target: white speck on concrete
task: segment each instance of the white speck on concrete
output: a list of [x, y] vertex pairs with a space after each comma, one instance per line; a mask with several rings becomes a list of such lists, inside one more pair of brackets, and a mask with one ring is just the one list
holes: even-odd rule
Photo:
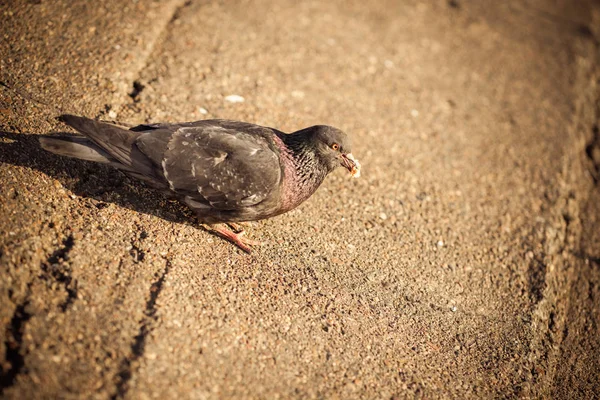
[[301, 99], [305, 97], [305, 93], [303, 91], [299, 90], [294, 90], [291, 92], [291, 96], [298, 99]]
[[225, 101], [232, 103], [241, 103], [245, 101], [245, 98], [239, 95], [238, 95], [232, 94], [234, 95], [229, 95], [225, 97]]

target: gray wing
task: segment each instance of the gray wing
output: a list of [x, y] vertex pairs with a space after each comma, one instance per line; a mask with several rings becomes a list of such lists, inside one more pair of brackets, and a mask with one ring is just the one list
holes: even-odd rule
[[174, 130], [173, 126], [152, 126], [155, 130], [143, 133], [136, 139], [136, 146], [154, 162], [162, 167], [162, 172], [172, 191], [184, 197], [187, 204], [194, 208], [213, 208], [221, 210], [233, 210], [258, 204], [269, 196], [279, 185], [282, 175], [278, 154], [268, 138], [273, 132], [268, 128], [231, 121], [214, 120], [182, 125]]

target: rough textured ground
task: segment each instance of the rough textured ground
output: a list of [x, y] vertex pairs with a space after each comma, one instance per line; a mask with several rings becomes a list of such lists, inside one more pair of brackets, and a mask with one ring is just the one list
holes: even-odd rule
[[[17, 1], [1, 4], [0, 83], [0, 387], [4, 398], [591, 398], [600, 394], [600, 233], [600, 138], [599, 3], [582, 1], [437, 2], [287, 1], [81, 1]], [[130, 122], [231, 118], [293, 130], [320, 122], [335, 125], [353, 135], [356, 155], [363, 163], [363, 178], [352, 181], [340, 170], [302, 207], [278, 218], [253, 224], [248, 235], [267, 243], [250, 256], [193, 225], [186, 210], [109, 168], [56, 156], [40, 151], [36, 137], [66, 129], [53, 119], [61, 111]], [[246, 101], [230, 103], [225, 97], [236, 94]]]

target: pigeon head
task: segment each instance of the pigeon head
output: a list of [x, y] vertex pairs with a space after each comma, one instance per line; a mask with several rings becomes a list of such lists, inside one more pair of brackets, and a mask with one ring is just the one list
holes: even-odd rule
[[351, 143], [350, 139], [345, 133], [338, 129], [330, 126], [322, 125], [318, 125], [310, 128], [314, 133], [315, 152], [322, 163], [326, 165], [329, 171], [333, 171], [337, 167], [341, 166], [347, 169], [353, 177], [360, 177], [360, 163], [353, 156], [351, 152]]

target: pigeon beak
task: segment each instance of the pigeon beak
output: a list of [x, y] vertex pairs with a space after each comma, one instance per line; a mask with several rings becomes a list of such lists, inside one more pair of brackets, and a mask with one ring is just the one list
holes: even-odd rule
[[360, 172], [361, 166], [358, 160], [350, 153], [346, 154], [342, 154], [341, 157], [341, 162], [342, 166], [349, 170], [351, 174], [352, 177], [356, 178], [360, 177]]

